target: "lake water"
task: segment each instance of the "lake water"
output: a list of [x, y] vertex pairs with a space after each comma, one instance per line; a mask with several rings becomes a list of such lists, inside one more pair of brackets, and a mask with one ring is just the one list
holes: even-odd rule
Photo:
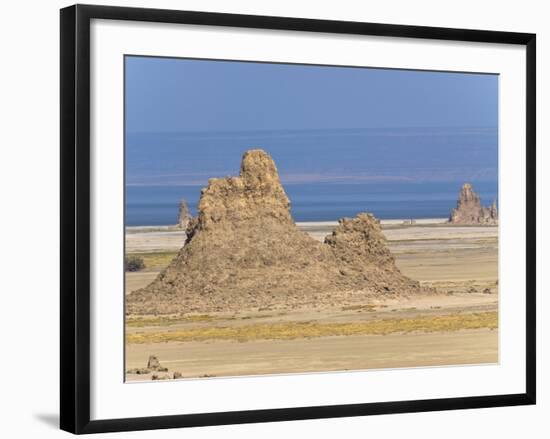
[[[455, 182], [383, 183], [326, 183], [284, 184], [285, 189], [291, 201], [292, 214], [296, 221], [334, 221], [342, 217], [351, 217], [361, 212], [370, 212], [380, 219], [410, 219], [447, 217], [451, 209], [456, 206], [460, 184]], [[181, 185], [177, 186], [163, 185], [126, 186], [126, 226], [167, 225], [176, 224], [179, 199], [185, 199], [188, 203], [192, 214], [195, 215], [202, 185]], [[498, 198], [498, 186], [496, 181], [471, 181], [475, 190], [481, 197], [483, 205], [488, 205]]]
[[145, 133], [127, 133], [125, 147], [126, 181], [126, 225], [175, 225], [179, 199], [186, 199], [194, 214], [201, 191], [210, 177], [238, 175], [242, 155], [248, 149], [260, 147], [269, 153], [274, 160], [292, 205], [292, 212], [296, 221], [332, 221], [364, 211], [371, 212], [381, 219], [430, 218], [447, 217], [456, 203], [461, 183], [471, 182], [485, 204], [490, 204], [497, 196], [498, 162], [498, 132], [496, 128], [430, 127], [422, 128], [285, 130], [262, 131]]

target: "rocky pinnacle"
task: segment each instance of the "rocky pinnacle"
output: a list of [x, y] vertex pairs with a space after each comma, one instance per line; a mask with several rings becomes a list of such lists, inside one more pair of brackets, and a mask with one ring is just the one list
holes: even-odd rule
[[449, 222], [454, 224], [473, 225], [498, 225], [498, 212], [495, 200], [490, 207], [483, 207], [481, 204], [480, 197], [475, 193], [471, 184], [466, 183], [461, 188], [456, 208], [452, 210], [449, 218]]
[[405, 276], [399, 271], [389, 250], [378, 220], [373, 215], [363, 213], [352, 219], [341, 219], [332, 234], [322, 243], [312, 238], [296, 226], [290, 212], [290, 202], [281, 183], [275, 163], [265, 151], [257, 149], [244, 153], [239, 176], [210, 179], [207, 186], [201, 192], [197, 215], [188, 223], [186, 243], [166, 269], [149, 286], [128, 294], [126, 301], [126, 313], [131, 314], [165, 314], [195, 312], [238, 311], [243, 310], [312, 308], [324, 306], [341, 306], [346, 303], [364, 303], [373, 298], [407, 296], [413, 294], [434, 292]]

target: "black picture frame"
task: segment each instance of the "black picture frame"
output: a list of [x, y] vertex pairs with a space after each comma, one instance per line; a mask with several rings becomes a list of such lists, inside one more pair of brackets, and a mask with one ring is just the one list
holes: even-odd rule
[[[432, 411], [535, 404], [536, 398], [536, 267], [536, 186], [535, 162], [536, 158], [536, 34], [353, 22], [186, 11], [84, 5], [75, 5], [60, 10], [60, 58], [61, 214], [60, 363], [60, 428], [77, 434], [152, 429], [313, 419], [318, 418], [360, 416], [379, 414]], [[510, 44], [526, 46], [526, 160], [527, 166], [526, 231], [526, 358], [526, 392], [516, 394], [324, 406], [160, 416], [120, 419], [90, 420], [90, 165], [90, 23], [91, 19], [122, 20], [315, 32]]]

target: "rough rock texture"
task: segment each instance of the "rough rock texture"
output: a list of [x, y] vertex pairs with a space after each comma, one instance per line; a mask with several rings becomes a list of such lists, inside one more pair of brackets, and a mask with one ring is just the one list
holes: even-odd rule
[[147, 368], [150, 369], [157, 369], [160, 367], [160, 363], [158, 359], [155, 355], [150, 355], [148, 361]]
[[144, 368], [134, 368], [126, 371], [127, 374], [137, 374], [139, 375], [148, 374], [152, 371], [150, 369]]
[[178, 220], [177, 224], [178, 228], [182, 229], [186, 229], [191, 219], [191, 215], [186, 200], [182, 199], [179, 204], [178, 213]]
[[168, 375], [160, 375], [154, 374], [151, 376], [151, 380], [168, 380], [172, 378]]
[[155, 355], [150, 355], [148, 360], [147, 369], [162, 372], [164, 372], [168, 371], [168, 368], [161, 366], [161, 365], [158, 359]]
[[280, 182], [277, 170], [271, 157], [262, 150], [252, 150], [244, 153], [239, 177], [211, 178], [207, 187], [202, 190], [197, 215], [188, 225], [186, 243], [172, 262], [149, 286], [129, 294], [126, 301], [128, 314], [170, 314], [175, 313], [249, 310], [262, 308], [285, 309], [354, 303], [385, 295], [404, 295], [433, 292], [400, 273], [388, 249], [378, 221], [372, 215], [360, 214], [354, 219], [342, 219], [324, 244], [319, 242], [297, 228], [290, 214], [290, 203]]
[[148, 359], [147, 368], [136, 368], [130, 369], [125, 372], [128, 374], [137, 374], [139, 375], [144, 374], [148, 374], [154, 371], [159, 372], [164, 372], [168, 371], [168, 368], [162, 367], [158, 359], [155, 355], [150, 355]]
[[471, 184], [467, 183], [462, 186], [459, 194], [459, 198], [457, 203], [457, 207], [451, 211], [449, 222], [454, 224], [475, 225], [498, 225], [498, 212], [497, 210], [496, 201], [489, 207], [485, 207], [481, 206], [481, 202], [479, 196], [475, 193]]

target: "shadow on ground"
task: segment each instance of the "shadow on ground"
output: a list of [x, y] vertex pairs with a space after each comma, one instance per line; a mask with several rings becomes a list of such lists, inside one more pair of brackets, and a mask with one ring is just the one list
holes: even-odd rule
[[54, 414], [48, 413], [50, 414], [34, 414], [34, 417], [41, 422], [51, 428], [58, 429], [59, 429], [59, 416], [58, 414]]

